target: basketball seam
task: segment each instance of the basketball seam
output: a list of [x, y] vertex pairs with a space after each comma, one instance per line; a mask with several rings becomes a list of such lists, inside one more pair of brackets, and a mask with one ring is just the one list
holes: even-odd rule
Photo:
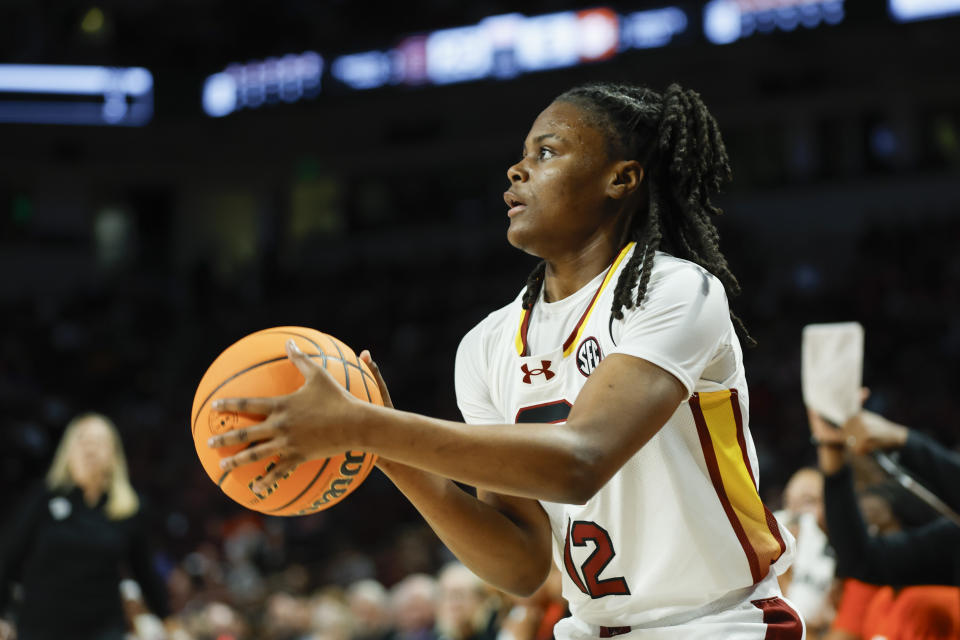
[[369, 402], [373, 401], [365, 378], [363, 369], [360, 365], [360, 361], [359, 356], [355, 356], [357, 359], [357, 367], [361, 373], [361, 382], [363, 383], [364, 389], [367, 395], [367, 401]]
[[327, 368], [326, 355], [323, 349], [320, 347], [318, 343], [308, 336], [290, 331], [265, 331], [266, 335], [274, 334], [285, 335], [291, 335], [305, 339], [314, 346], [322, 357], [322, 365], [325, 370]]
[[[328, 357], [318, 343], [308, 336], [290, 331], [265, 331], [264, 334], [270, 334], [291, 335], [303, 338], [312, 344], [317, 350], [323, 360], [323, 367], [327, 370], [327, 364], [326, 359]], [[365, 371], [359, 364], [360, 361], [358, 355], [357, 358], [358, 365], [347, 361], [343, 358], [342, 352], [330, 336], [323, 335], [331, 339], [340, 356], [339, 360], [345, 365], [356, 367], [363, 377], [364, 384], [366, 388], [366, 379], [369, 378], [371, 382], [376, 382], [375, 378]], [[367, 389], [368, 401], [370, 401], [371, 397]]]
[[343, 353], [336, 341], [331, 337], [327, 336], [330, 341], [333, 345], [337, 351], [341, 361], [344, 366], [345, 384], [345, 388], [348, 392], [350, 389], [350, 377], [348, 364], [343, 355]]

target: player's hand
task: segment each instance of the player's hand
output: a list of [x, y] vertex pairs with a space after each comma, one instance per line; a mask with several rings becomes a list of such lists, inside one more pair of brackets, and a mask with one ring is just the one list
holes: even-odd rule
[[[378, 386], [384, 407], [394, 408], [387, 386], [377, 365], [368, 350], [363, 350], [358, 357], [367, 364], [373, 374]], [[376, 465], [380, 470], [388, 474], [388, 477], [395, 478], [391, 473], [396, 473], [399, 468], [412, 469], [408, 467], [382, 457], [378, 457]]]
[[855, 453], [866, 454], [878, 449], [882, 450], [898, 448], [904, 446], [909, 432], [908, 428], [893, 422], [874, 412], [863, 410], [849, 419], [843, 426], [843, 431], [847, 439], [847, 443]]
[[358, 356], [370, 369], [377, 383], [381, 397], [384, 406], [390, 408], [394, 408], [389, 392], [378, 367], [368, 350], [363, 350]]
[[318, 363], [304, 354], [292, 339], [286, 343], [287, 356], [304, 376], [304, 384], [296, 391], [288, 395], [274, 397], [218, 399], [212, 404], [215, 410], [261, 415], [265, 417], [261, 423], [210, 438], [208, 445], [217, 448], [251, 442], [259, 443], [220, 461], [224, 471], [276, 455], [279, 459], [275, 467], [255, 487], [269, 487], [305, 460], [324, 458], [356, 447], [356, 424], [358, 415], [367, 404], [351, 395]]

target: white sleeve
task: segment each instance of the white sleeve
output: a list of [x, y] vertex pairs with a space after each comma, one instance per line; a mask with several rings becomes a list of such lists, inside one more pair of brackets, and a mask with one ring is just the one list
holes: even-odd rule
[[461, 341], [457, 351], [455, 365], [455, 387], [458, 406], [467, 424], [503, 424], [504, 419], [493, 402], [486, 373], [487, 369], [487, 355], [483, 346], [482, 323], [468, 332]]
[[643, 305], [625, 312], [619, 339], [613, 353], [621, 353], [645, 359], [674, 375], [692, 395], [703, 371], [713, 358], [725, 336], [731, 331], [728, 303], [722, 283], [699, 266], [690, 263], [670, 264], [652, 273]]

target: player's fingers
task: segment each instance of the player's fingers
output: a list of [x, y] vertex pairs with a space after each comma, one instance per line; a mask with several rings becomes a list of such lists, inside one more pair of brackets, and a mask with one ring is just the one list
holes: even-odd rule
[[268, 416], [281, 407], [283, 396], [276, 397], [236, 398], [223, 398], [215, 400], [212, 404], [213, 409], [219, 411], [231, 411]]
[[212, 448], [217, 448], [275, 438], [283, 433], [283, 418], [278, 414], [273, 414], [263, 422], [248, 427], [232, 430], [226, 433], [214, 436], [209, 439], [207, 444]]
[[226, 471], [243, 465], [252, 463], [276, 455], [283, 455], [287, 444], [283, 438], [277, 438], [243, 450], [230, 457], [222, 459], [219, 466]]
[[271, 492], [278, 487], [279, 481], [287, 477], [296, 469], [300, 462], [298, 459], [280, 459], [276, 464], [271, 471], [262, 478], [253, 482], [252, 490], [259, 495], [264, 495]]
[[315, 374], [318, 369], [322, 368], [301, 350], [293, 339], [289, 339], [286, 343], [286, 352], [288, 357], [302, 374], [307, 381]]
[[369, 350], [363, 350], [360, 354], [360, 359], [364, 361], [370, 369], [377, 383], [384, 406], [393, 408], [393, 404], [388, 389], [377, 364], [372, 358]]

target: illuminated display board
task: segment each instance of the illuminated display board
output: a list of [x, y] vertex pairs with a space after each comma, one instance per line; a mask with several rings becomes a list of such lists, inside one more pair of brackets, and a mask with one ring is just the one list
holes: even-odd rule
[[[603, 7], [530, 16], [514, 13], [492, 16], [473, 24], [406, 37], [390, 49], [354, 52], [332, 58], [328, 73], [334, 89], [368, 90], [388, 86], [442, 85], [487, 79], [508, 79], [522, 74], [562, 68], [608, 59], [628, 50], [664, 47], [690, 32], [691, 18], [682, 6], [669, 5], [625, 14]], [[234, 65], [207, 79], [202, 101], [207, 115], [218, 117], [246, 108], [313, 97], [319, 93], [324, 66], [323, 58], [313, 53]], [[844, 18], [844, 0], [708, 0], [703, 6], [703, 34], [711, 44], [728, 44], [755, 34], [839, 24]], [[907, 4], [907, 0], [889, 0], [893, 4]]]
[[314, 52], [307, 52], [300, 54], [292, 54], [277, 58], [269, 58], [263, 61], [253, 61], [246, 64], [232, 64], [223, 71], [208, 77], [204, 85], [202, 98], [204, 111], [210, 116], [219, 117], [243, 108], [256, 108], [266, 104], [282, 102], [295, 102], [302, 99], [316, 97], [320, 92], [324, 61], [320, 55]]
[[798, 28], [813, 28], [824, 24], [833, 25], [840, 23], [844, 17], [844, 0], [712, 0], [705, 5], [703, 13], [703, 27], [706, 38], [713, 44], [728, 44], [740, 39], [759, 33], [769, 33], [775, 31], [792, 31]]
[[900, 22], [920, 20], [945, 17], [960, 14], [960, 0], [888, 0], [888, 9], [893, 19]]
[[[627, 49], [646, 49], [665, 46], [675, 38], [686, 33], [690, 23], [687, 13], [678, 7], [669, 6], [621, 15], [606, 7], [533, 16], [514, 13], [488, 17], [473, 25], [444, 29], [405, 38], [390, 49], [350, 53], [333, 58], [329, 65], [329, 79], [339, 86], [357, 91], [395, 85], [441, 85], [478, 80], [511, 78], [521, 74], [560, 68], [607, 59]], [[295, 101], [316, 96], [320, 90], [325, 60], [318, 54], [310, 53], [232, 65], [206, 79], [202, 97], [204, 111], [210, 116], [221, 117], [245, 108], [256, 108], [265, 104]]]
[[148, 70], [140, 67], [118, 68], [97, 66], [0, 64], [0, 122], [46, 124], [141, 126], [149, 122], [153, 114], [153, 76]]

